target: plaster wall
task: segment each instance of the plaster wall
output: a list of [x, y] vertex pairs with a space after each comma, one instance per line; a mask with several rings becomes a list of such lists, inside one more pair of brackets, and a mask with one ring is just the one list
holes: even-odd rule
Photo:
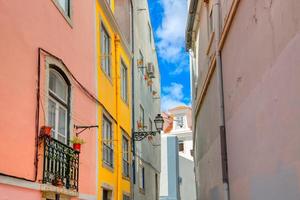
[[[91, 93], [95, 94], [95, 77], [94, 18], [94, 1], [72, 1], [72, 11], [71, 24], [67, 21], [52, 0], [46, 1], [31, 0], [27, 1], [1, 1], [0, 3], [0, 56], [1, 60], [0, 89], [1, 100], [0, 105], [1, 114], [0, 121], [0, 140], [5, 141], [0, 147], [0, 172], [6, 174], [30, 179], [34, 179], [35, 137], [35, 123], [38, 56], [38, 47], [43, 48], [61, 59], [75, 76]], [[95, 128], [82, 133], [82, 137], [85, 141], [80, 156], [80, 192], [95, 195], [96, 191], [96, 157]], [[80, 90], [74, 81], [70, 80], [72, 85], [71, 92], [71, 117], [70, 134], [73, 135], [73, 125], [96, 125], [96, 104]], [[41, 54], [41, 97], [39, 126], [46, 125], [47, 100], [46, 81], [46, 59], [45, 54]], [[16, 193], [11, 192], [1, 194], [7, 195], [16, 194], [9, 199], [24, 199], [25, 197], [18, 198]], [[33, 199], [39, 195], [34, 194], [29, 199]], [[42, 178], [38, 177], [38, 181]]]
[[[196, 29], [195, 36], [195, 40], [192, 48], [193, 52], [191, 59], [195, 61], [195, 65], [192, 71], [193, 97], [193, 120], [194, 122], [193, 127], [194, 163], [196, 187], [196, 199], [223, 200], [224, 198], [224, 193], [222, 177], [221, 147], [220, 140], [220, 99], [219, 97], [216, 71], [212, 70], [212, 76], [208, 84], [207, 90], [204, 93], [204, 97], [201, 105], [199, 107], [199, 99], [202, 91], [205, 86], [205, 82], [210, 72], [210, 69], [215, 67], [214, 60], [216, 46], [215, 29], [215, 24], [216, 16], [214, 6], [214, 1], [209, 1], [209, 3], [201, 3], [195, 24]], [[212, 21], [212, 30], [209, 30], [209, 17]]]
[[31, 200], [35, 199], [37, 200], [42, 198], [42, 196], [40, 192], [36, 190], [27, 189], [23, 188], [16, 188], [16, 187], [3, 184], [0, 184], [0, 200], [9, 200], [14, 199]]
[[[134, 97], [133, 130], [138, 131], [137, 122], [140, 117], [140, 105], [144, 108], [145, 130], [149, 130], [149, 118], [152, 122], [152, 129], [155, 130], [154, 120], [156, 115], [160, 113], [160, 74], [152, 29], [151, 24], [148, 6], [148, 2], [145, 0], [133, 0], [134, 32], [134, 52], [133, 67], [134, 73], [133, 77]], [[136, 200], [152, 200], [157, 198], [156, 193], [160, 193], [155, 189], [157, 186], [159, 191], [160, 170], [161, 168], [160, 161], [161, 149], [160, 139], [161, 135], [157, 134], [151, 141], [146, 138], [144, 140], [135, 142], [135, 151], [136, 155], [135, 160], [135, 182], [133, 186], [134, 198]], [[154, 64], [155, 74], [155, 78], [153, 78], [152, 90], [147, 84], [147, 81], [143, 78], [146, 73], [146, 68], [139, 68], [137, 63], [140, 58], [140, 52], [142, 53], [144, 60], [144, 67], [150, 62]], [[138, 177], [140, 173], [138, 165], [139, 162], [142, 162], [145, 169], [145, 192], [140, 192], [139, 187]], [[158, 186], [155, 185], [155, 174], [158, 174]], [[150, 24], [151, 30], [151, 40], [149, 37], [149, 30], [148, 23]], [[153, 95], [154, 90], [157, 94]]]
[[179, 184], [180, 186], [180, 199], [183, 200], [196, 200], [196, 192], [195, 181], [194, 166], [194, 162], [184, 156], [181, 156], [179, 153], [179, 176], [181, 180]]
[[300, 39], [299, 28], [300, 16], [299, 12], [300, 2], [296, 0], [265, 0], [261, 1], [241, 1], [235, 17], [222, 53], [222, 58], [224, 73], [224, 85], [228, 148], [229, 176], [231, 200], [247, 200], [262, 199], [266, 200], [299, 199], [300, 168], [299, 151], [299, 122], [300, 112], [299, 103], [300, 97], [298, 93], [299, 87], [299, 63]]
[[201, 108], [196, 116], [195, 121], [194, 155], [195, 169], [196, 182], [197, 192], [197, 199], [220, 200], [224, 198], [223, 189], [222, 174], [221, 153], [219, 121], [219, 100], [217, 86], [217, 81], [216, 74], [214, 73], [207, 91], [206, 97]]

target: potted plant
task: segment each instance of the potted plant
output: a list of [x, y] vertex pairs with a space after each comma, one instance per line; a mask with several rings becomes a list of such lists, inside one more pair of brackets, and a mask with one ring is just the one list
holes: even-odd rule
[[64, 185], [64, 184], [63, 180], [60, 176], [56, 175], [52, 182], [53, 185], [59, 187], [63, 187]]
[[42, 136], [51, 137], [51, 133], [52, 127], [50, 126], [42, 126], [40, 130], [40, 132]]
[[149, 78], [147, 74], [144, 75], [144, 80], [146, 80], [146, 82]]
[[150, 86], [153, 84], [153, 80], [149, 79], [147, 82], [147, 85]]
[[78, 152], [80, 152], [81, 148], [81, 144], [84, 144], [84, 140], [78, 137], [79, 136], [74, 136], [71, 141], [71, 142], [73, 145], [73, 149]]

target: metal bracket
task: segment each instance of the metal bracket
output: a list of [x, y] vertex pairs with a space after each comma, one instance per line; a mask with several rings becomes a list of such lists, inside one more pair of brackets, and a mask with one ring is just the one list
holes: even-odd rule
[[76, 133], [76, 137], [77, 136], [84, 131], [88, 129], [94, 128], [98, 128], [99, 126], [98, 125], [84, 126], [80, 126], [74, 125], [74, 127], [76, 130], [81, 129], [80, 131]]
[[150, 135], [155, 136], [157, 132], [158, 133], [160, 132], [158, 131], [136, 131], [138, 132], [133, 132], [133, 139], [136, 141], [140, 141], [144, 139], [145, 138]]

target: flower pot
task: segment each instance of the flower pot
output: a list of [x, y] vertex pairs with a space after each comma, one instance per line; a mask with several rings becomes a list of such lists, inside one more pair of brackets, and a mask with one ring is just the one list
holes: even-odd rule
[[144, 75], [144, 80], [148, 80], [148, 76], [146, 75]]
[[81, 144], [77, 143], [74, 143], [73, 145], [73, 149], [76, 151], [80, 152], [81, 148]]
[[63, 182], [62, 178], [58, 177], [56, 177], [52, 182], [53, 185], [59, 187], [63, 187], [64, 186], [64, 182]]
[[41, 129], [41, 135], [48, 137], [51, 137], [51, 133], [52, 127], [48, 126], [42, 126]]
[[148, 80], [147, 85], [150, 86], [154, 83], [153, 82], [150, 78], [150, 80]]

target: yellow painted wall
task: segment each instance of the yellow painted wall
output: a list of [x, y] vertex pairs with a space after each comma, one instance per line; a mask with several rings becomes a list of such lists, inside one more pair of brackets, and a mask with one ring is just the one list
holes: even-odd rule
[[[112, 27], [106, 13], [104, 13], [97, 0], [96, 12], [97, 12], [96, 18], [97, 36], [97, 62], [98, 92], [98, 98], [103, 106], [99, 106], [98, 113], [99, 126], [98, 133], [98, 148], [99, 172], [98, 199], [102, 200], [102, 187], [104, 186], [113, 189], [113, 200], [122, 200], [124, 193], [130, 194], [130, 181], [122, 176], [123, 171], [122, 158], [122, 129], [131, 137], [131, 81], [130, 70], [131, 72], [130, 56], [126, 52], [121, 44], [120, 38]], [[114, 165], [113, 169], [109, 169], [103, 164], [102, 157], [102, 124], [103, 114], [109, 117], [113, 126], [113, 136], [114, 158]], [[101, 42], [100, 37], [101, 31], [101, 23], [103, 24], [109, 34], [111, 39], [110, 43], [111, 51], [111, 78], [108, 77], [101, 68]], [[121, 58], [127, 67], [128, 87], [128, 102], [126, 103], [121, 99], [120, 92], [120, 80]], [[111, 0], [112, 3], [111, 7], [114, 8], [114, 2]], [[130, 137], [129, 142], [130, 144]]]

